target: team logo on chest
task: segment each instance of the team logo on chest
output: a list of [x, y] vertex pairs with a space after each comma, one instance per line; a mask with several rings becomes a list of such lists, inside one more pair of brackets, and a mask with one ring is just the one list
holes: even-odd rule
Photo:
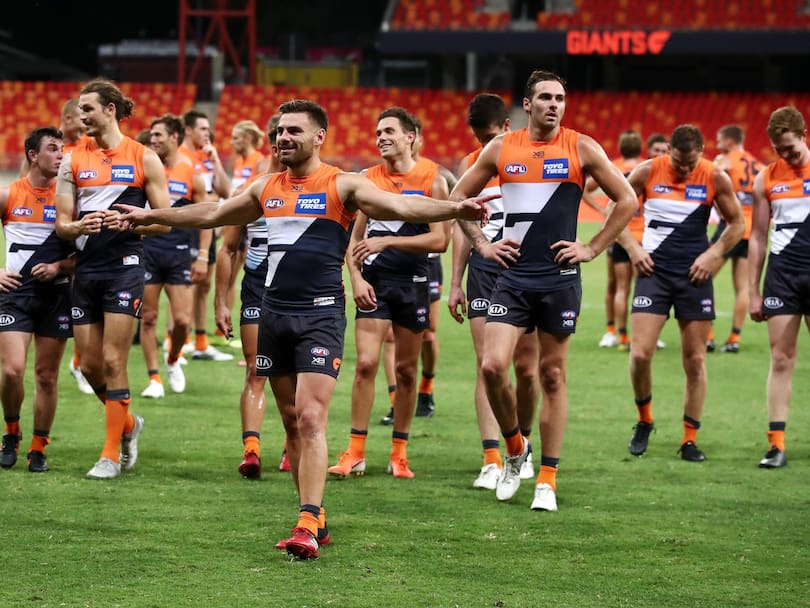
[[519, 163], [509, 163], [505, 165], [504, 170], [507, 175], [523, 175], [527, 173], [527, 168], [525, 164]]
[[55, 206], [51, 205], [49, 206], [44, 206], [43, 211], [43, 221], [47, 223], [55, 223], [56, 215], [56, 210]]
[[188, 185], [184, 182], [170, 180], [168, 185], [170, 194], [174, 195], [185, 196], [188, 194]]
[[569, 159], [565, 158], [561, 158], [557, 159], [546, 159], [543, 163], [543, 179], [565, 179], [569, 177]]
[[[771, 189], [771, 193], [774, 194], [786, 193], [790, 191], [790, 186], [786, 184], [776, 184]], [[806, 189], [806, 184], [805, 187]]]
[[657, 194], [670, 194], [672, 191], [671, 187], [666, 185], [661, 184], [657, 184], [653, 186], [652, 191]]
[[810, 179], [805, 179], [803, 182], [803, 194], [808, 195], [810, 194]]
[[326, 193], [308, 193], [306, 194], [300, 194], [298, 197], [295, 210], [296, 214], [310, 214], [325, 215], [326, 211]]
[[281, 208], [284, 204], [284, 199], [276, 197], [274, 198], [270, 198], [265, 201], [263, 205], [265, 209], [272, 210]]

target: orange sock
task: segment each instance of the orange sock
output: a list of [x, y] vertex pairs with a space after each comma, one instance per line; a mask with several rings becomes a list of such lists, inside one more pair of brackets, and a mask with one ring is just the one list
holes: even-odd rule
[[636, 399], [635, 402], [638, 412], [638, 421], [648, 424], [653, 424], [653, 418], [651, 412], [652, 402], [652, 398], [651, 396], [644, 399]]
[[407, 446], [408, 440], [394, 437], [392, 437], [392, 441], [390, 458], [395, 461], [407, 457]]
[[434, 375], [427, 375], [423, 374], [420, 383], [418, 391], [419, 393], [432, 394], [433, 392], [433, 383]]
[[150, 381], [153, 380], [161, 384], [162, 384], [162, 381], [159, 372], [154, 372], [156, 373], [150, 373], [149, 376]]
[[785, 451], [785, 430], [768, 430], [768, 437], [769, 445], [777, 447], [781, 451]]
[[710, 327], [709, 335], [707, 339], [709, 341], [714, 341], [715, 337], [713, 324]]
[[195, 350], [203, 351], [207, 349], [209, 345], [207, 335], [204, 330], [202, 331], [195, 331]]
[[79, 357], [78, 352], [74, 350], [73, 357], [73, 366], [75, 369], [79, 369], [79, 361], [80, 361]]
[[32, 439], [29, 451], [38, 451], [44, 453], [46, 447], [50, 442], [49, 437], [45, 435], [38, 434], [35, 432], [32, 437]]
[[320, 508], [320, 513], [318, 519], [318, 527], [322, 529], [326, 527], [326, 520], [325, 509], [322, 505]]
[[304, 528], [310, 531], [313, 535], [317, 537], [317, 535], [319, 524], [319, 518], [311, 513], [302, 510], [299, 514], [298, 522], [296, 527]]
[[539, 473], [535, 485], [542, 483], [549, 484], [556, 493], [556, 483], [557, 467], [541, 465]]
[[260, 438], [254, 435], [250, 435], [245, 437], [243, 442], [244, 444], [244, 453], [253, 452], [260, 457]]
[[619, 341], [620, 343], [625, 345], [629, 345], [630, 341], [629, 337], [626, 331], [626, 329], [624, 330], [620, 329], [619, 334]]
[[348, 452], [357, 457], [364, 458], [365, 452], [365, 446], [367, 438], [367, 433], [360, 433], [353, 429], [350, 433], [350, 438]]
[[736, 328], [733, 328], [726, 342], [726, 343], [730, 344], [737, 343], [740, 341], [740, 330]]
[[688, 442], [696, 443], [696, 438], [697, 432], [700, 427], [700, 422], [685, 416], [684, 416], [683, 427], [684, 425], [684, 432], [682, 441], [682, 445]]
[[[130, 422], [130, 431], [134, 425], [134, 420], [129, 414], [128, 410], [131, 399], [129, 397], [129, 390], [125, 391], [108, 391], [113, 394], [107, 396], [111, 397], [105, 402], [106, 418], [106, 433], [104, 445], [101, 454], [101, 458], [107, 458], [115, 462], [119, 462], [119, 454], [121, 439], [128, 422]], [[116, 393], [125, 393], [127, 397], [123, 398], [115, 399]]]
[[500, 454], [499, 448], [485, 448], [483, 455], [483, 462], [484, 466], [491, 464], [496, 464], [498, 468], [502, 468], [502, 460]]
[[607, 327], [606, 331], [609, 333], [615, 334], [616, 333], [616, 329], [615, 322], [613, 321], [608, 321], [607, 323]]
[[389, 396], [390, 404], [393, 407], [395, 399], [396, 391], [396, 387], [394, 386], [389, 386], [388, 391]]
[[504, 437], [504, 442], [505, 440], [507, 454], [511, 456], [516, 456], [522, 454], [524, 447], [524, 440], [522, 435], [520, 432], [516, 432], [515, 434], [509, 437]]
[[19, 417], [17, 420], [12, 422], [6, 421], [5, 424], [5, 429], [4, 434], [8, 434], [12, 435], [21, 436], [21, 431], [19, 421]]

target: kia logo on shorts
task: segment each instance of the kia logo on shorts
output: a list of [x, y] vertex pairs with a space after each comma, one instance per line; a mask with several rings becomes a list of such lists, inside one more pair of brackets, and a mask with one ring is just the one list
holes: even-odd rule
[[784, 302], [780, 298], [776, 297], [766, 297], [763, 302], [764, 307], [775, 309], [780, 308], [784, 306]]
[[268, 357], [264, 355], [256, 355], [256, 369], [270, 369], [272, 366], [272, 360]]
[[329, 355], [330, 351], [325, 347], [319, 346], [311, 348], [310, 353], [314, 356], [321, 357], [325, 357]]
[[0, 315], [0, 326], [7, 326], [13, 324], [16, 320], [14, 316], [7, 314], [4, 314]]
[[490, 301], [486, 299], [480, 298], [474, 298], [470, 303], [470, 309], [477, 311], [487, 310], [490, 305]]
[[653, 304], [652, 299], [646, 296], [636, 296], [633, 300], [633, 304], [635, 307], [642, 308], [650, 307]]
[[243, 310], [242, 315], [245, 319], [258, 319], [260, 316], [260, 309], [257, 307], [249, 307]]
[[71, 310], [71, 315], [73, 319], [80, 319], [84, 317], [85, 315], [83, 309], [76, 307], [72, 307]]
[[507, 314], [508, 310], [506, 306], [499, 304], [491, 304], [488, 310], [488, 314], [491, 316], [503, 316]]

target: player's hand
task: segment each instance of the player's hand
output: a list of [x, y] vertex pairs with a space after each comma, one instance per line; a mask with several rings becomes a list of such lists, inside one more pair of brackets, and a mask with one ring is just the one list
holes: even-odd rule
[[763, 298], [761, 294], [758, 293], [754, 294], [749, 294], [749, 315], [754, 322], [761, 322], [767, 320], [768, 317], [762, 313]]
[[132, 230], [138, 226], [144, 226], [151, 225], [150, 211], [143, 208], [138, 207], [121, 203], [117, 203], [111, 207], [120, 211], [120, 215], [119, 220], [122, 226], [121, 230]]
[[369, 256], [382, 251], [387, 247], [387, 237], [372, 237], [363, 239], [356, 244], [352, 251], [353, 260], [358, 265], [362, 264]]
[[639, 275], [646, 276], [652, 275], [655, 265], [650, 254], [640, 247], [636, 247], [632, 251], [628, 251], [628, 256], [633, 267]]
[[377, 304], [376, 294], [373, 287], [366, 281], [361, 279], [355, 284], [353, 284], [353, 295], [355, 303], [358, 309], [366, 311], [376, 310]]
[[572, 241], [560, 240], [551, 245], [551, 250], [558, 250], [555, 259], [555, 263], [561, 266], [566, 267], [573, 266], [578, 263], [591, 261], [596, 255], [594, 251], [590, 246], [579, 241]]
[[103, 227], [111, 230], [120, 231], [125, 231], [124, 225], [121, 219], [121, 212], [115, 209], [103, 210]]
[[451, 315], [459, 324], [463, 324], [467, 312], [466, 297], [461, 287], [451, 285], [448, 297], [448, 307]]
[[79, 232], [80, 235], [91, 235], [100, 233], [102, 228], [104, 225], [104, 219], [105, 215], [104, 211], [94, 211], [82, 216], [78, 222]]
[[702, 284], [711, 279], [716, 271], [718, 271], [722, 263], [722, 256], [717, 255], [714, 250], [714, 247], [710, 247], [695, 259], [689, 270], [689, 281], [697, 285]]
[[475, 247], [479, 254], [486, 259], [494, 261], [504, 268], [508, 268], [517, 261], [520, 256], [520, 243], [512, 239], [502, 239], [502, 240], [491, 242]]
[[491, 213], [491, 209], [486, 203], [491, 200], [501, 198], [501, 194], [490, 194], [483, 196], [473, 197], [460, 201], [457, 211], [457, 219], [472, 221], [479, 221], [483, 225], [487, 223]]
[[193, 284], [198, 284], [202, 283], [207, 279], [209, 262], [206, 260], [195, 259], [192, 263], [191, 270], [191, 280]]
[[5, 293], [17, 288], [21, 285], [21, 275], [18, 273], [10, 272], [3, 268], [4, 269], [0, 269], [0, 292]]
[[37, 264], [32, 268], [31, 273], [33, 277], [42, 282], [46, 282], [53, 281], [59, 274], [59, 265], [58, 261], [53, 263], [41, 263]]
[[231, 311], [227, 305], [223, 305], [216, 308], [214, 312], [215, 316], [215, 322], [216, 326], [229, 340], [233, 338], [233, 326], [231, 316]]

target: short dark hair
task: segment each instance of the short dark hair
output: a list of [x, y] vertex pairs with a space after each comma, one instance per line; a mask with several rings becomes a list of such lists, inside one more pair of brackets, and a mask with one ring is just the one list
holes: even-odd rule
[[742, 144], [744, 140], [745, 134], [744, 130], [739, 126], [735, 124], [729, 124], [718, 129], [719, 136], [730, 139], [738, 145]]
[[296, 113], [306, 113], [311, 121], [324, 130], [328, 130], [328, 117], [325, 109], [315, 102], [310, 100], [296, 99], [285, 102], [279, 106], [279, 114]]
[[647, 148], [649, 149], [654, 145], [658, 143], [664, 143], [669, 144], [668, 138], [664, 134], [660, 133], [653, 133], [648, 137], [647, 142]]
[[184, 127], [193, 129], [199, 119], [204, 119], [208, 120], [207, 114], [198, 110], [191, 109], [184, 113], [182, 117]]
[[389, 117], [396, 118], [399, 122], [402, 128], [405, 133], [411, 132], [416, 133], [418, 129], [416, 122], [418, 119], [413, 115], [403, 108], [398, 106], [393, 106], [382, 111], [378, 116], [378, 122], [383, 119]]
[[768, 137], [773, 141], [778, 140], [785, 132], [791, 132], [795, 134], [799, 137], [803, 136], [806, 130], [806, 124], [803, 116], [798, 109], [792, 106], [783, 106], [772, 113], [768, 121], [767, 130]]
[[184, 122], [177, 116], [170, 113], [166, 113], [160, 117], [155, 119], [151, 122], [150, 127], [153, 127], [157, 124], [162, 124], [166, 127], [168, 134], [176, 134], [178, 137], [178, 144], [182, 143], [185, 135], [184, 126]]
[[621, 156], [626, 159], [640, 157], [642, 146], [642, 137], [636, 130], [626, 130], [619, 135], [618, 145]]
[[35, 128], [27, 135], [24, 142], [25, 155], [27, 160], [29, 151], [39, 152], [43, 140], [48, 137], [62, 140], [63, 136], [62, 131], [55, 127], [51, 126]]
[[132, 116], [135, 106], [134, 101], [130, 98], [125, 97], [120, 89], [113, 81], [102, 78], [97, 78], [90, 81], [81, 89], [80, 94], [85, 94], [96, 93], [102, 105], [113, 103], [116, 109], [116, 120], [120, 121], [121, 119]]
[[531, 99], [534, 91], [534, 87], [538, 82], [547, 81], [549, 80], [559, 82], [566, 93], [566, 83], [564, 79], [558, 75], [550, 71], [544, 70], [535, 70], [530, 75], [526, 83], [524, 94], [524, 98]]
[[468, 106], [467, 122], [470, 127], [474, 129], [484, 129], [492, 125], [502, 126], [510, 114], [502, 98], [494, 94], [482, 93], [475, 96]]
[[676, 127], [672, 134], [670, 142], [671, 148], [675, 149], [682, 153], [688, 153], [693, 151], [702, 149], [704, 144], [702, 133], [695, 125], [689, 124], [684, 124]]
[[268, 143], [272, 146], [276, 144], [277, 134], [277, 129], [280, 117], [281, 116], [277, 113], [271, 116], [268, 120], [266, 128]]

